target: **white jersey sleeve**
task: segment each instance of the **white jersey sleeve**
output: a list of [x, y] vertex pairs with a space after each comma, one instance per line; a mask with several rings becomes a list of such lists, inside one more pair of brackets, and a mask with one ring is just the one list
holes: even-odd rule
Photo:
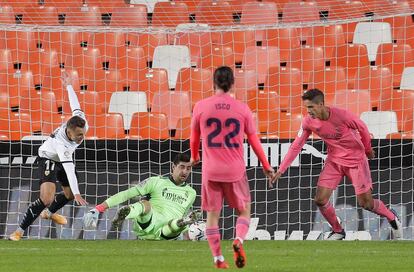
[[78, 186], [78, 182], [75, 171], [75, 167], [73, 163], [71, 162], [62, 162], [62, 165], [66, 173], [67, 178], [69, 183], [70, 188], [74, 196], [80, 194], [79, 188]]

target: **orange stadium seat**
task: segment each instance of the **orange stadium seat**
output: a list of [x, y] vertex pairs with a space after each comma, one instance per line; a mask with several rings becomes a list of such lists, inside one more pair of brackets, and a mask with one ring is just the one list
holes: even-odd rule
[[9, 49], [0, 49], [0, 71], [3, 71], [0, 73], [10, 73], [14, 72], [14, 68], [13, 63], [14, 63], [12, 57], [11, 50]]
[[267, 76], [264, 90], [267, 92], [273, 92], [278, 94], [279, 106], [282, 111], [300, 113], [302, 110], [302, 102], [301, 97], [303, 93], [303, 87], [301, 79], [301, 74], [300, 70], [296, 68], [278, 67], [270, 67], [268, 71], [268, 76]]
[[366, 68], [360, 70], [356, 73], [355, 84], [355, 89], [369, 90], [372, 107], [379, 107], [379, 103], [383, 100], [384, 95], [387, 97], [392, 90], [392, 76], [389, 68], [383, 67], [378, 67], [374, 67]]
[[261, 41], [263, 46], [274, 46], [279, 48], [280, 56], [280, 62], [290, 62], [292, 59], [292, 54], [296, 49], [300, 48], [301, 44], [298, 32], [296, 28], [282, 28], [280, 29], [270, 29], [265, 31], [265, 35]]
[[196, 12], [196, 23], [203, 23], [211, 25], [233, 25], [233, 13], [231, 5], [225, 1], [216, 1], [206, 0], [200, 2], [197, 7]]
[[[369, 11], [363, 3], [359, 1], [354, 1], [344, 1], [340, 3], [342, 4], [337, 4], [331, 5], [328, 18], [333, 21], [338, 20], [358, 18], [364, 18]], [[352, 22], [350, 23], [346, 23], [342, 24], [344, 30], [345, 38], [347, 43], [351, 43], [353, 40], [353, 36], [356, 25], [356, 22]], [[369, 20], [369, 18], [366, 19]]]
[[0, 23], [3, 24], [15, 24], [16, 22], [15, 14], [13, 8], [13, 7], [7, 5], [3, 5], [3, 3], [0, 7], [2, 12], [0, 12]]
[[388, 93], [389, 96], [384, 96], [381, 102], [380, 106], [380, 110], [385, 111], [392, 111], [396, 112], [398, 120], [398, 128], [400, 132], [413, 132], [414, 107], [414, 92], [407, 90], [394, 90]]
[[224, 65], [234, 68], [235, 66], [235, 57], [232, 48], [228, 46], [215, 46], [213, 45], [210, 52], [202, 57], [198, 65], [197, 66], [201, 68], [213, 69]]
[[159, 33], [147, 34], [145, 33], [141, 34], [131, 33], [127, 33], [127, 38], [126, 36], [127, 42], [128, 42], [133, 46], [139, 46], [143, 48], [146, 55], [148, 61], [152, 61], [155, 48], [158, 46], [164, 45], [168, 45], [168, 38], [167, 34], [163, 33]]
[[179, 139], [177, 140], [184, 139], [189, 139], [191, 134], [191, 117], [186, 117], [184, 118], [180, 118], [177, 122], [175, 134], [174, 139]]
[[263, 47], [247, 47], [244, 55], [242, 64], [242, 68], [248, 70], [256, 70], [258, 77], [258, 83], [264, 83], [266, 79], [268, 69], [271, 67], [280, 67], [280, 59], [279, 48], [272, 46], [267, 47], [263, 46]]
[[5, 110], [10, 111], [11, 109], [9, 105], [9, 97], [7, 93], [8, 92], [2, 92], [4, 91], [0, 90], [0, 111], [1, 111]]
[[283, 6], [282, 14], [283, 12], [282, 22], [285, 23], [300, 22], [319, 21], [319, 12], [318, 7], [316, 2], [290, 1]]
[[88, 119], [90, 127], [86, 135], [87, 139], [124, 139], [125, 135], [124, 124], [122, 114], [116, 113], [109, 113], [90, 117]]
[[139, 47], [133, 47], [129, 46], [129, 47], [124, 48], [125, 52], [121, 54], [121, 58], [117, 60], [116, 65], [116, 69], [120, 70], [121, 73], [124, 80], [124, 86], [128, 89], [134, 91], [139, 90], [140, 81], [140, 73], [144, 73], [147, 69], [147, 59], [144, 52], [143, 48]]
[[291, 113], [281, 112], [279, 116], [279, 121], [278, 132], [277, 134], [280, 139], [294, 139], [298, 133], [301, 127], [303, 117], [302, 114], [298, 113], [294, 114]]
[[102, 56], [102, 60], [109, 63], [109, 68], [113, 68], [117, 67], [115, 62], [119, 59], [122, 59], [125, 52], [124, 47], [126, 47], [126, 41], [125, 34], [121, 32], [101, 32], [93, 34], [91, 47], [99, 49]]
[[25, 24], [49, 25], [59, 25], [59, 20], [57, 8], [52, 6], [31, 6], [29, 7], [25, 7], [23, 13], [23, 18], [22, 23]]
[[305, 44], [311, 46], [320, 46], [324, 48], [326, 60], [330, 60], [335, 52], [336, 47], [346, 44], [344, 32], [342, 25], [328, 25], [326, 26], [317, 26], [313, 27], [310, 31], [311, 35], [307, 36], [305, 40]]
[[157, 2], [155, 5], [152, 18], [152, 25], [155, 26], [174, 27], [180, 24], [189, 23], [189, 12], [186, 4], [178, 2]]
[[194, 107], [195, 103], [203, 99], [213, 95], [213, 82], [212, 73], [210, 69], [195, 68], [182, 68], [178, 74], [176, 84], [175, 91], [180, 92], [188, 92], [191, 102], [191, 106]]
[[[79, 7], [79, 8], [83, 5], [84, 1], [85, 0], [43, 0], [45, 6], [53, 6], [62, 8], [69, 7]], [[39, 1], [33, 0], [37, 2]]]
[[56, 100], [54, 92], [48, 91], [50, 92], [45, 92], [34, 90], [30, 90], [29, 95], [27, 100], [22, 101], [20, 107], [19, 112], [24, 112], [30, 114], [32, 122], [39, 122], [44, 119], [46, 119], [45, 117], [52, 115], [58, 115], [58, 110]]
[[148, 23], [147, 18], [147, 7], [144, 5], [135, 5], [128, 7], [118, 7], [113, 9], [111, 18], [110, 25], [120, 27], [120, 26], [139, 27], [146, 27]]
[[122, 7], [124, 6], [127, 7], [129, 6], [126, 1], [122, 0], [84, 0], [86, 5], [89, 7], [95, 7], [93, 6], [99, 7], [101, 12], [104, 13], [112, 13], [115, 8]]
[[95, 71], [89, 81], [87, 90], [92, 91], [96, 91], [99, 95], [101, 101], [104, 105], [105, 112], [107, 111], [112, 93], [123, 90], [123, 85], [124, 85], [122, 76], [119, 70], [102, 70], [100, 69]]
[[6, 4], [12, 6], [15, 10], [20, 12], [23, 8], [25, 6], [35, 6], [39, 5], [39, 1], [35, 0], [26, 0], [22, 1], [16, 0], [9, 0], [5, 1], [1, 1], [8, 3]]
[[376, 65], [380, 67], [386, 67], [390, 69], [393, 76], [393, 84], [394, 88], [398, 88], [400, 85], [402, 73], [405, 67], [410, 67], [414, 66], [414, 58], [411, 46], [407, 44], [387, 44], [389, 43], [379, 45], [377, 53], [376, 61]]
[[27, 63], [30, 53], [39, 51], [37, 47], [40, 41], [40, 37], [39, 32], [14, 31], [13, 31], [0, 31], [0, 37], [3, 37], [0, 41], [0, 49], [11, 49], [12, 57], [15, 62], [23, 63]]
[[414, 47], [414, 23], [412, 20], [411, 15], [409, 19], [407, 19], [411, 22], [407, 26], [403, 28], [398, 30], [396, 36], [393, 36], [393, 39], [399, 44], [409, 44], [413, 49]]
[[88, 85], [89, 79], [93, 78], [93, 73], [98, 70], [103, 70], [103, 63], [101, 54], [98, 48], [88, 48], [88, 50], [82, 51], [80, 55], [73, 56], [66, 56], [65, 61], [65, 68], [76, 69], [79, 75], [81, 85]]
[[369, 90], [357, 90], [337, 90], [332, 103], [327, 100], [327, 103], [346, 109], [358, 116], [363, 112], [370, 111], [372, 110], [370, 99], [370, 94]]
[[7, 88], [10, 99], [10, 106], [19, 108], [22, 105], [28, 105], [28, 103], [31, 91], [35, 90], [33, 75], [31, 71], [25, 71], [20, 74], [19, 77], [15, 77], [13, 74], [9, 74], [7, 78]]
[[190, 15], [194, 16], [195, 12], [196, 12], [197, 6], [200, 2], [200, 0], [177, 0], [174, 2], [185, 3], [187, 5], [188, 11]]
[[387, 135], [387, 139], [395, 139], [402, 140], [406, 139], [410, 140], [414, 139], [414, 131], [412, 132], [406, 132], [392, 133]]
[[170, 130], [176, 128], [177, 122], [180, 118], [191, 117], [191, 104], [188, 92], [179, 92], [171, 91], [169, 92], [162, 92], [154, 94], [153, 99], [151, 103], [151, 111], [156, 112], [160, 112], [166, 114], [168, 121], [168, 126]]
[[250, 103], [250, 107], [257, 112], [258, 124], [258, 132], [265, 134], [270, 134], [277, 135], [278, 131], [278, 121], [280, 113], [279, 101], [280, 99], [276, 92], [260, 91], [256, 93], [256, 98], [254, 101], [256, 105]]
[[392, 36], [394, 40], [398, 40], [398, 35], [401, 30], [404, 32], [408, 27], [413, 26], [413, 21], [411, 15], [399, 15], [397, 14], [407, 14], [411, 13], [411, 9], [409, 1], [405, 1], [399, 0], [401, 1], [387, 1], [385, 6], [384, 3], [375, 10], [375, 13], [379, 15], [389, 15], [392, 13], [397, 15], [397, 16], [388, 17], [380, 20], [381, 21], [389, 23], [392, 27]]
[[42, 122], [42, 126], [41, 131], [42, 131], [42, 135], [48, 135], [50, 134], [63, 123], [68, 121], [72, 116], [71, 114], [69, 115], [63, 115], [57, 114], [59, 115], [55, 115], [51, 116], [51, 120], [46, 119], [45, 121], [43, 118]]
[[166, 115], [162, 113], [157, 113], [153, 112], [147, 113], [142, 112], [138, 112], [133, 114], [131, 122], [131, 127], [129, 132], [129, 136], [134, 138], [135, 137], [141, 137], [144, 139], [168, 139], [169, 137], [168, 120]]
[[74, 56], [82, 53], [82, 51], [87, 50], [87, 44], [91, 45], [93, 36], [89, 33], [75, 32], [66, 31], [62, 32], [47, 32], [43, 34], [41, 38], [42, 48], [45, 49], [51, 49], [55, 50], [60, 54], [62, 54], [62, 58], [66, 57], [66, 55]]
[[263, 32], [258, 30], [254, 31], [244, 30], [246, 31], [227, 31], [220, 33], [218, 41], [216, 41], [219, 45], [231, 47], [234, 53], [235, 61], [237, 63], [241, 63], [243, 59], [243, 56], [246, 48], [250, 46], [256, 46], [256, 36], [259, 36], [258, 32]]
[[147, 101], [151, 104], [154, 94], [162, 92], [169, 92], [169, 87], [167, 70], [162, 68], [156, 68], [152, 69], [148, 68], [139, 74], [140, 78], [139, 79], [138, 91], [142, 91], [146, 92], [147, 97]]
[[320, 71], [324, 70], [325, 66], [325, 59], [323, 47], [303, 47], [297, 50], [296, 49], [292, 62], [287, 65], [299, 69], [302, 73], [302, 81], [305, 83], [309, 83], [310, 80], [314, 71]]
[[251, 91], [255, 94], [258, 88], [257, 78], [257, 74], [255, 70], [234, 69], [234, 73], [235, 81], [233, 88], [235, 93], [236, 99], [237, 99], [243, 102], [248, 103], [252, 102], [254, 101], [249, 101], [250, 97], [249, 95]]
[[65, 18], [65, 26], [102, 26], [103, 24], [102, 17], [102, 13], [99, 7], [90, 7], [78, 8], [68, 7], [63, 10], [59, 8], [59, 11], [62, 11], [66, 15]]
[[84, 9], [78, 8], [69, 7], [64, 10], [65, 15], [65, 21], [64, 25], [67, 26], [102, 26], [103, 24], [101, 11], [100, 11], [99, 7], [88, 7]]
[[345, 68], [346, 75], [348, 82], [348, 88], [354, 88], [355, 76], [359, 68], [369, 67], [370, 63], [368, 58], [368, 54], [367, 50], [366, 45], [360, 44], [348, 44], [337, 47], [336, 52], [334, 56], [331, 61], [331, 66], [340, 66]]
[[[100, 115], [105, 112], [104, 101], [101, 101], [100, 96], [99, 98], [99, 93], [94, 91], [78, 91], [77, 94], [78, 98], [81, 108], [89, 118], [89, 116], [91, 117]], [[71, 115], [72, 113], [67, 95], [65, 95], [65, 100], [63, 106], [63, 114]]]
[[243, 5], [242, 9], [242, 13], [240, 23], [248, 25], [259, 24], [278, 24], [278, 8], [276, 3], [272, 2], [248, 2]]
[[332, 99], [334, 95], [336, 90], [343, 90], [347, 89], [347, 85], [346, 74], [344, 68], [340, 67], [328, 67], [321, 71], [316, 71], [313, 74], [309, 84], [308, 89], [317, 88], [324, 92], [327, 100]]
[[212, 33], [208, 32], [176, 32], [173, 38], [175, 45], [185, 45], [189, 48], [191, 57], [191, 64], [195, 67], [197, 63], [199, 63], [201, 58], [206, 55], [211, 54], [212, 41], [213, 41]]
[[22, 137], [30, 135], [34, 132], [40, 132], [40, 126], [35, 126], [31, 121], [29, 113], [20, 113], [4, 111], [0, 111], [0, 133], [7, 136], [7, 138], [14, 141], [21, 140]]
[[45, 75], [50, 75], [55, 70], [60, 71], [60, 67], [59, 62], [60, 62], [60, 58], [57, 52], [53, 50], [48, 51], [43, 51], [35, 52], [29, 55], [29, 61], [27, 67], [33, 73], [34, 79], [35, 84], [41, 84]]

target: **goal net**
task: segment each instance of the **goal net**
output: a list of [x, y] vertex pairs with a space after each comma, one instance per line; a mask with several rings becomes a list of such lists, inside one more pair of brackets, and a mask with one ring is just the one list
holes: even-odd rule
[[[173, 2], [131, 0], [130, 4], [123, 1], [44, 1], [39, 2], [11, 1], [0, 6], [0, 236], [6, 236], [16, 229], [29, 204], [39, 197], [39, 184], [36, 158], [38, 148], [51, 132], [70, 117], [71, 112], [66, 92], [61, 83], [62, 72], [68, 73], [90, 126], [85, 140], [74, 155], [81, 193], [90, 204], [87, 208], [68, 204], [59, 212], [68, 218], [68, 225], [58, 226], [46, 220], [36, 220], [25, 234], [31, 238], [85, 239], [134, 238], [131, 223], [125, 223], [119, 232], [111, 228], [111, 221], [117, 209], [110, 209], [101, 217], [96, 231], [84, 230], [81, 223], [84, 213], [110, 196], [154, 175], [169, 175], [172, 157], [179, 152], [188, 152], [192, 109], [195, 103], [214, 94], [212, 74], [215, 68], [224, 65], [232, 67], [235, 75], [234, 96], [252, 108], [264, 149], [273, 167], [277, 168], [299, 130], [305, 111], [300, 96], [309, 89], [318, 88], [325, 93], [327, 104], [345, 108], [357, 115], [368, 125], [377, 157], [370, 161], [373, 184], [373, 194], [398, 212], [403, 224], [404, 239], [413, 239], [413, 182], [414, 30], [412, 1], [333, 1], [300, 2], [284, 1], [252, 2], [237, 0], [227, 2], [186, 0]], [[309, 140], [298, 157], [273, 189], [269, 189], [257, 158], [246, 141], [245, 146], [246, 167], [252, 194], [252, 224], [248, 235], [250, 239], [318, 239], [330, 229], [313, 202], [317, 180], [326, 158], [326, 145], [314, 134]], [[350, 239], [390, 239], [390, 228], [387, 221], [359, 208], [351, 182], [347, 180], [340, 183], [331, 200]], [[220, 222], [223, 238], [230, 239], [234, 236], [235, 213], [225, 205]], [[198, 193], [194, 208], [200, 208], [201, 168], [195, 167], [188, 181]]]

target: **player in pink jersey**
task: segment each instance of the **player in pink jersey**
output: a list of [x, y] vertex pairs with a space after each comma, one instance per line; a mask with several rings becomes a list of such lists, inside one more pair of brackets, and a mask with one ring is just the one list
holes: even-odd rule
[[239, 215], [236, 224], [236, 238], [233, 243], [234, 259], [237, 267], [244, 267], [246, 263], [246, 257], [242, 245], [249, 228], [250, 218], [250, 206], [251, 200], [245, 165], [243, 148], [244, 134], [246, 134], [249, 142], [260, 161], [263, 167], [265, 175], [270, 179], [268, 184], [272, 187], [274, 181], [275, 173], [266, 158], [257, 135], [255, 126], [251, 111], [246, 104], [234, 99], [232, 89], [234, 82], [234, 76], [231, 68], [222, 66], [214, 72], [214, 85], [217, 93], [213, 96], [198, 102], [194, 107], [192, 120], [190, 145], [193, 164], [197, 164], [200, 160], [199, 153], [200, 135], [202, 139], [203, 164], [202, 171], [202, 207], [207, 213], [207, 223], [206, 234], [213, 257], [216, 268], [229, 268], [221, 252], [220, 241], [220, 234], [218, 226], [223, 197], [228, 202], [229, 206], [236, 209]]
[[395, 212], [388, 209], [381, 200], [372, 198], [372, 183], [368, 160], [375, 157], [375, 153], [371, 146], [371, 139], [367, 126], [357, 117], [348, 111], [343, 109], [325, 106], [324, 101], [324, 95], [319, 89], [313, 89], [306, 92], [302, 98], [309, 114], [302, 122], [302, 126], [295, 140], [292, 144], [286, 156], [282, 162], [276, 174], [276, 179], [279, 179], [300, 152], [306, 141], [312, 132], [318, 135], [327, 145], [328, 155], [318, 181], [315, 202], [322, 214], [332, 227], [332, 232], [328, 235], [328, 240], [341, 240], [345, 238], [345, 232], [337, 219], [334, 207], [329, 201], [331, 195], [345, 175], [352, 181], [359, 205], [365, 209], [387, 218], [390, 224], [394, 239], [399, 239], [402, 235], [402, 226]]

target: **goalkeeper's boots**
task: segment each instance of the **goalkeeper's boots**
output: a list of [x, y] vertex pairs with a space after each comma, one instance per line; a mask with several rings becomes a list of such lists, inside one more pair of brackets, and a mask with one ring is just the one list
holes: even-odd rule
[[343, 231], [343, 228], [341, 232], [337, 232], [331, 231], [331, 232], [328, 236], [326, 240], [344, 240], [346, 236], [346, 234], [344, 230]]
[[117, 212], [112, 222], [112, 227], [115, 229], [117, 229], [121, 227], [123, 222], [130, 212], [131, 209], [130, 206], [122, 206]]
[[236, 238], [233, 243], [233, 249], [234, 253], [233, 258], [234, 256], [235, 265], [239, 268], [243, 268], [246, 264], [246, 260], [247, 262], [245, 251], [244, 251], [242, 242], [237, 238]]
[[392, 234], [392, 238], [396, 240], [398, 240], [402, 238], [402, 225], [400, 220], [395, 210], [391, 209], [391, 212], [395, 215], [395, 219], [389, 222], [392, 228], [391, 230]]
[[52, 213], [46, 209], [41, 212], [40, 217], [43, 219], [48, 219], [52, 220], [55, 224], [62, 225], [63, 225], [67, 224], [67, 220], [66, 217], [63, 216], [55, 213]]
[[183, 225], [183, 226], [190, 225], [201, 220], [202, 220], [202, 212], [199, 210], [194, 210], [181, 220], [183, 221], [179, 223]]
[[17, 241], [21, 240], [21, 239], [23, 235], [25, 233], [20, 230], [18, 229], [16, 230], [10, 235], [8, 239], [12, 241]]
[[228, 269], [229, 267], [229, 266], [226, 261], [222, 261], [218, 260], [216, 262], [215, 260], [215, 264], [214, 262], [216, 268], [219, 269]]

